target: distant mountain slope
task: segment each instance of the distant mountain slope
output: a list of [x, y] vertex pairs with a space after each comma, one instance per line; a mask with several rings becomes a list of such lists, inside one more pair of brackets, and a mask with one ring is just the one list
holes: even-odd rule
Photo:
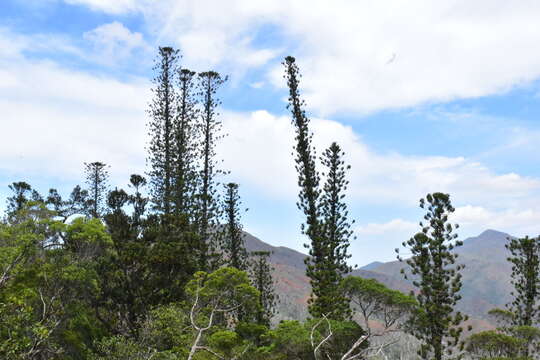
[[[488, 311], [495, 307], [502, 307], [510, 301], [511, 282], [510, 284], [511, 265], [507, 262], [508, 253], [505, 247], [510, 235], [493, 230], [486, 230], [478, 236], [466, 239], [463, 245], [455, 250], [459, 255], [457, 262], [466, 265], [463, 274], [462, 300], [458, 304], [459, 309], [472, 316], [479, 318], [485, 318]], [[371, 271], [384, 274], [391, 277], [401, 277], [400, 270], [405, 265], [397, 260], [374, 267]]]
[[[306, 255], [286, 247], [274, 247], [264, 242], [248, 233], [245, 233], [245, 244], [248, 252], [255, 251], [268, 251], [272, 252], [270, 259], [275, 269], [274, 277], [277, 283], [277, 291], [280, 297], [278, 316], [276, 320], [287, 319], [305, 319], [307, 316], [307, 302], [310, 292], [309, 278], [305, 276], [305, 266], [304, 261]], [[352, 272], [353, 275], [368, 278], [374, 278], [390, 287], [407, 292], [413, 288], [409, 284], [401, 279], [392, 277], [382, 273], [374, 272], [362, 269], [357, 269]]]
[[[457, 249], [459, 256], [458, 261], [466, 266], [463, 272], [462, 300], [458, 304], [459, 309], [472, 316], [481, 327], [486, 327], [490, 325], [480, 320], [486, 318], [487, 311], [495, 307], [502, 307], [509, 302], [511, 288], [510, 279], [511, 267], [506, 260], [508, 255], [504, 245], [507, 243], [509, 235], [504, 233], [488, 229], [478, 236], [464, 240], [464, 246]], [[272, 251], [270, 260], [276, 269], [274, 275], [277, 281], [277, 291], [280, 296], [279, 315], [276, 320], [287, 319], [304, 319], [307, 315], [307, 302], [310, 291], [309, 279], [305, 275], [305, 269], [304, 260], [306, 255], [286, 247], [278, 247], [272, 246], [247, 233], [245, 240], [247, 251]], [[401, 291], [408, 292], [413, 289], [412, 285], [403, 279], [400, 271], [405, 265], [397, 261], [385, 263], [372, 263], [365, 267], [353, 271], [352, 275], [367, 278], [374, 278], [390, 287]]]
[[369, 270], [367, 271], [374, 269], [379, 266], [385, 263], [378, 261], [374, 261], [360, 268], [362, 270]]

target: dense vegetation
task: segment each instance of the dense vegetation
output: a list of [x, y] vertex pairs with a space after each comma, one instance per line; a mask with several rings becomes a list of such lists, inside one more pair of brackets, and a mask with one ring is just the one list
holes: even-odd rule
[[43, 196], [25, 182], [13, 182], [6, 212], [0, 223], [0, 359], [219, 359], [312, 360], [476, 358], [537, 359], [540, 345], [539, 316], [540, 238], [513, 239], [508, 243], [509, 261], [513, 264], [514, 300], [506, 310], [495, 309], [489, 313], [500, 327], [466, 337], [462, 326], [467, 317], [454, 309], [460, 298], [462, 268], [454, 251], [461, 243], [447, 217], [454, 211], [448, 194], [433, 193], [421, 200], [421, 207], [427, 211], [421, 231], [403, 244], [411, 253], [404, 260], [404, 272], [417, 290], [408, 295], [388, 288], [375, 280], [349, 276], [349, 241], [354, 238], [346, 206], [347, 170], [341, 146], [334, 142], [318, 158], [300, 92], [299, 70], [292, 56], [284, 61], [295, 140], [294, 154], [300, 192], [297, 205], [306, 217], [301, 229], [308, 239], [309, 256], [305, 260], [312, 291], [308, 304], [310, 318], [304, 322], [290, 320], [274, 323], [277, 298], [270, 253], [245, 251], [239, 184], [219, 182], [227, 171], [221, 168], [215, 144], [222, 138], [218, 91], [227, 78], [213, 71], [198, 73], [179, 66], [180, 56], [175, 48], [159, 48], [149, 115], [148, 173], [131, 175], [128, 189], [110, 188], [107, 164], [99, 161], [84, 164], [85, 186], [76, 186], [66, 199], [53, 189]]

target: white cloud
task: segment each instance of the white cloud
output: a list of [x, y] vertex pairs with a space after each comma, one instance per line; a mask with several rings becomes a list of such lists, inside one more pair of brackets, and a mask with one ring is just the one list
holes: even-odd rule
[[110, 65], [132, 57], [135, 51], [140, 50], [149, 52], [151, 48], [144, 39], [141, 33], [136, 32], [132, 32], [121, 23], [114, 21], [114, 22], [102, 25], [94, 29], [83, 34], [83, 38], [91, 42], [94, 49], [92, 57], [95, 61]]
[[505, 232], [515, 236], [522, 236], [526, 235], [537, 236], [540, 232], [540, 208], [526, 208], [522, 209], [516, 208], [497, 210], [488, 209], [482, 206], [478, 206], [466, 205], [467, 206], [458, 207], [452, 216], [451, 221], [458, 223], [468, 235], [476, 234], [486, 229], [493, 229]]
[[351, 241], [350, 252], [354, 255], [354, 260], [360, 265], [364, 265], [372, 261], [391, 261], [396, 260], [396, 254], [392, 251], [398, 247], [403, 254], [402, 243], [410, 238], [420, 230], [418, 223], [411, 222], [400, 218], [396, 218], [384, 223], [370, 223], [358, 226], [354, 230], [357, 237], [354, 241]]
[[406, 233], [409, 237], [414, 234], [415, 230], [418, 230], [418, 224], [400, 219], [394, 219], [385, 223], [369, 223], [365, 225], [358, 226], [355, 230], [357, 234], [361, 235], [374, 236], [380, 236], [389, 233], [401, 232]]
[[[323, 0], [269, 1], [232, 0], [228, 1], [203, 0], [133, 1], [68, 0], [108, 12], [140, 11], [147, 21], [148, 28], [159, 35], [158, 40], [165, 42], [173, 41], [180, 45], [189, 62], [214, 67], [224, 66], [232, 73], [243, 67], [260, 66], [286, 51], [297, 56], [304, 78], [302, 85], [309, 105], [323, 114], [345, 111], [366, 112], [382, 109], [414, 106], [421, 103], [476, 97], [497, 93], [540, 77], [540, 48], [534, 45], [540, 42], [540, 28], [536, 25], [540, 12], [540, 3], [532, 0], [516, 2], [486, 0], [474, 1], [455, 0], [434, 2], [427, 0], [409, 2], [386, 0], [356, 2], [337, 0], [330, 4]], [[256, 34], [263, 31], [274, 26], [277, 46], [259, 45]], [[275, 85], [283, 86], [282, 69], [277, 63], [270, 77]]]
[[[33, 39], [26, 37], [14, 37], [22, 40], [17, 53], [0, 54], [0, 74], [10, 74], [0, 80], [0, 110], [2, 114], [2, 128], [0, 146], [0, 172], [18, 175], [59, 178], [63, 180], [81, 178], [83, 162], [100, 160], [111, 164], [114, 181], [124, 181], [131, 172], [143, 170], [144, 163], [145, 119], [144, 111], [149, 95], [149, 82], [145, 79], [132, 78], [131, 82], [125, 82], [80, 71], [68, 70], [51, 61], [28, 59], [24, 53]], [[10, 40], [0, 33], [0, 44]]]
[[83, 5], [87, 6], [92, 9], [97, 11], [101, 11], [112, 14], [119, 14], [137, 11], [140, 7], [143, 1], [135, 0], [64, 0], [66, 3], [76, 5]]
[[[346, 161], [352, 164], [348, 201], [354, 214], [360, 222], [355, 229], [358, 239], [351, 244], [354, 261], [360, 264], [375, 260], [394, 260], [392, 250], [421, 229], [418, 224], [423, 213], [418, 207], [418, 200], [429, 192], [448, 192], [457, 211], [451, 219], [461, 225], [459, 232], [461, 238], [477, 235], [485, 229], [490, 228], [518, 235], [525, 234], [536, 234], [540, 229], [540, 179], [527, 177], [514, 173], [496, 173], [480, 163], [463, 157], [409, 156], [393, 153], [378, 153], [369, 148], [351, 128], [331, 120], [313, 119], [311, 125], [314, 132], [314, 144], [320, 152], [333, 141], [337, 141], [346, 152]], [[218, 151], [225, 161], [223, 166], [232, 172], [233, 180], [260, 191], [260, 195], [292, 201], [297, 198], [297, 188], [292, 151], [294, 132], [288, 116], [277, 117], [263, 110], [250, 113], [240, 113], [228, 112], [224, 114], [224, 127], [230, 136], [224, 139]], [[361, 221], [370, 217], [370, 213], [362, 213], [371, 206], [386, 209], [388, 220], [381, 223]], [[408, 215], [403, 218], [394, 218], [400, 212]]]
[[255, 82], [250, 84], [250, 88], [251, 87], [255, 89], [259, 89], [262, 88], [265, 84], [265, 83], [261, 81], [262, 82]]
[[63, 36], [58, 34], [53, 35], [49, 34], [34, 34], [31, 36], [24, 35], [16, 33], [5, 27], [0, 27], [0, 60], [7, 60], [14, 61], [22, 57], [24, 53], [36, 53], [40, 52], [53, 53], [61, 53], [73, 55], [82, 56], [83, 51], [77, 47], [71, 44], [70, 40]]
[[[416, 206], [419, 198], [430, 192], [449, 192], [456, 204], [472, 203], [485, 205], [495, 209], [507, 207], [532, 206], [538, 201], [535, 196], [540, 195], [540, 179], [525, 177], [515, 173], [496, 174], [480, 163], [461, 157], [423, 156], [409, 156], [393, 153], [388, 154], [375, 152], [365, 145], [352, 128], [335, 121], [319, 119], [314, 119], [311, 124], [314, 134], [314, 144], [319, 154], [334, 141], [337, 141], [346, 153], [346, 161], [352, 165], [349, 190], [352, 199], [377, 204], [400, 204], [411, 207]], [[240, 174], [244, 180], [273, 194], [287, 197], [294, 196], [297, 191], [293, 159], [291, 155], [294, 133], [289, 117], [277, 117], [265, 111], [257, 111], [249, 114], [235, 113], [224, 113], [224, 124], [227, 131], [231, 135], [223, 141], [220, 150], [225, 160], [225, 165], [236, 174]]]

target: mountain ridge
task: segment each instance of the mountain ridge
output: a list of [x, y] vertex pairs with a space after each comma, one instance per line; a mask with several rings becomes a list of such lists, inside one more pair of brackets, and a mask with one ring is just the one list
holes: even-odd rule
[[[512, 288], [510, 280], [511, 266], [507, 261], [508, 253], [504, 246], [512, 236], [503, 232], [489, 229], [476, 236], [465, 239], [463, 246], [457, 248], [458, 262], [464, 264], [463, 276], [462, 299], [458, 304], [457, 308], [472, 317], [485, 328], [489, 327], [487, 321], [487, 312], [494, 307], [502, 307], [511, 300], [510, 293]], [[279, 317], [276, 321], [284, 319], [305, 319], [307, 315], [307, 302], [310, 292], [309, 278], [305, 277], [305, 268], [304, 259], [308, 256], [297, 251], [284, 246], [273, 246], [248, 233], [245, 233], [245, 242], [247, 251], [271, 251], [270, 261], [275, 268], [274, 275], [276, 282], [276, 291], [280, 296]], [[374, 262], [353, 271], [350, 275], [376, 279], [391, 288], [402, 291], [407, 293], [414, 289], [410, 281], [405, 280], [400, 272], [407, 265], [398, 261], [389, 262]]]

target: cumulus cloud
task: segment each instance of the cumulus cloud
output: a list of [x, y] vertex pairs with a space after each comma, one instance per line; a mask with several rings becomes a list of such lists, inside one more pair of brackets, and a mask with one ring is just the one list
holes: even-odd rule
[[518, 208], [495, 210], [480, 206], [467, 205], [457, 208], [451, 219], [462, 226], [467, 233], [476, 234], [486, 229], [493, 229], [500, 230], [515, 236], [522, 236], [526, 235], [537, 236], [540, 232], [540, 208]]
[[[130, 172], [141, 171], [144, 164], [145, 118], [144, 110], [149, 94], [149, 82], [145, 79], [132, 78], [130, 83], [81, 71], [69, 70], [49, 60], [37, 60], [24, 56], [27, 48], [23, 46], [18, 53], [0, 54], [0, 74], [9, 74], [0, 81], [0, 109], [2, 113], [2, 140], [0, 144], [0, 171], [9, 174], [57, 177], [80, 180], [83, 162], [100, 160], [110, 163], [114, 169], [112, 173], [115, 180], [124, 179]], [[8, 41], [0, 35], [0, 43]]]
[[[540, 49], [534, 45], [540, 41], [540, 28], [536, 25], [540, 10], [540, 2], [529, 0], [516, 2], [484, 0], [474, 2], [458, 0], [435, 2], [427, 0], [410, 2], [386, 0], [356, 2], [337, 0], [330, 5], [323, 0], [265, 1], [233, 0], [229, 1], [197, 0], [151, 2], [144, 0], [103, 1], [99, 0], [65, 0], [71, 2], [84, 3], [93, 8], [112, 13], [138, 11], [144, 15], [148, 26], [162, 41], [174, 41], [181, 46], [187, 60], [213, 67], [228, 64], [233, 68], [263, 65], [286, 52], [297, 56], [305, 77], [303, 85], [309, 105], [323, 115], [338, 112], [368, 112], [382, 109], [407, 107], [423, 103], [484, 96], [504, 91], [537, 78], [540, 74]], [[283, 86], [281, 67], [276, 62], [268, 75], [276, 86]], [[271, 46], [259, 42], [256, 33], [264, 37], [270, 28], [280, 46]]]
[[[524, 176], [514, 173], [496, 173], [481, 163], [462, 157], [422, 156], [407, 156], [395, 153], [382, 153], [374, 151], [349, 127], [335, 121], [324, 119], [313, 119], [311, 125], [314, 132], [314, 143], [319, 153], [333, 141], [340, 143], [346, 153], [346, 161], [352, 165], [348, 200], [351, 208], [360, 221], [355, 230], [358, 239], [351, 246], [356, 262], [363, 263], [374, 259], [393, 260], [393, 253], [388, 249], [394, 249], [420, 229], [418, 224], [423, 213], [418, 207], [418, 200], [429, 192], [450, 192], [456, 211], [451, 220], [461, 224], [459, 232], [462, 238], [476, 235], [487, 228], [503, 231], [514, 234], [534, 234], [540, 231], [540, 179]], [[294, 132], [288, 116], [276, 116], [264, 110], [250, 113], [225, 112], [224, 117], [224, 126], [230, 136], [222, 141], [219, 152], [225, 161], [224, 165], [242, 184], [260, 190], [261, 195], [273, 198], [294, 199], [297, 195], [297, 185], [292, 154]], [[387, 209], [385, 213], [388, 220], [381, 222], [366, 222], [361, 219], [371, 215], [363, 212], [371, 206]], [[407, 217], [395, 218], [399, 212], [405, 212]]]
[[[422, 156], [407, 156], [396, 153], [378, 153], [369, 148], [351, 128], [336, 121], [314, 118], [311, 123], [314, 134], [314, 144], [320, 153], [334, 141], [339, 142], [346, 154], [346, 161], [352, 165], [349, 191], [353, 199], [391, 205], [397, 202], [409, 206], [416, 206], [419, 198], [430, 192], [440, 191], [450, 193], [458, 203], [469, 202], [493, 207], [533, 205], [536, 200], [530, 195], [540, 193], [540, 180], [513, 173], [497, 174], [482, 164], [462, 157]], [[294, 132], [288, 116], [275, 116], [263, 110], [250, 113], [224, 113], [225, 128], [232, 135], [222, 143], [222, 152], [227, 166], [236, 173], [240, 173], [248, 181], [276, 194], [289, 197], [296, 193], [296, 178], [291, 151], [293, 144]], [[279, 181], [274, 181], [275, 174], [280, 174]]]
[[90, 31], [84, 33], [83, 38], [92, 43], [94, 51], [92, 57], [96, 61], [107, 64], [113, 64], [131, 57], [135, 51], [140, 50], [149, 52], [151, 48], [144, 39], [142, 34], [137, 32], [132, 32], [121, 23], [115, 21], [111, 23], [104, 24]]

